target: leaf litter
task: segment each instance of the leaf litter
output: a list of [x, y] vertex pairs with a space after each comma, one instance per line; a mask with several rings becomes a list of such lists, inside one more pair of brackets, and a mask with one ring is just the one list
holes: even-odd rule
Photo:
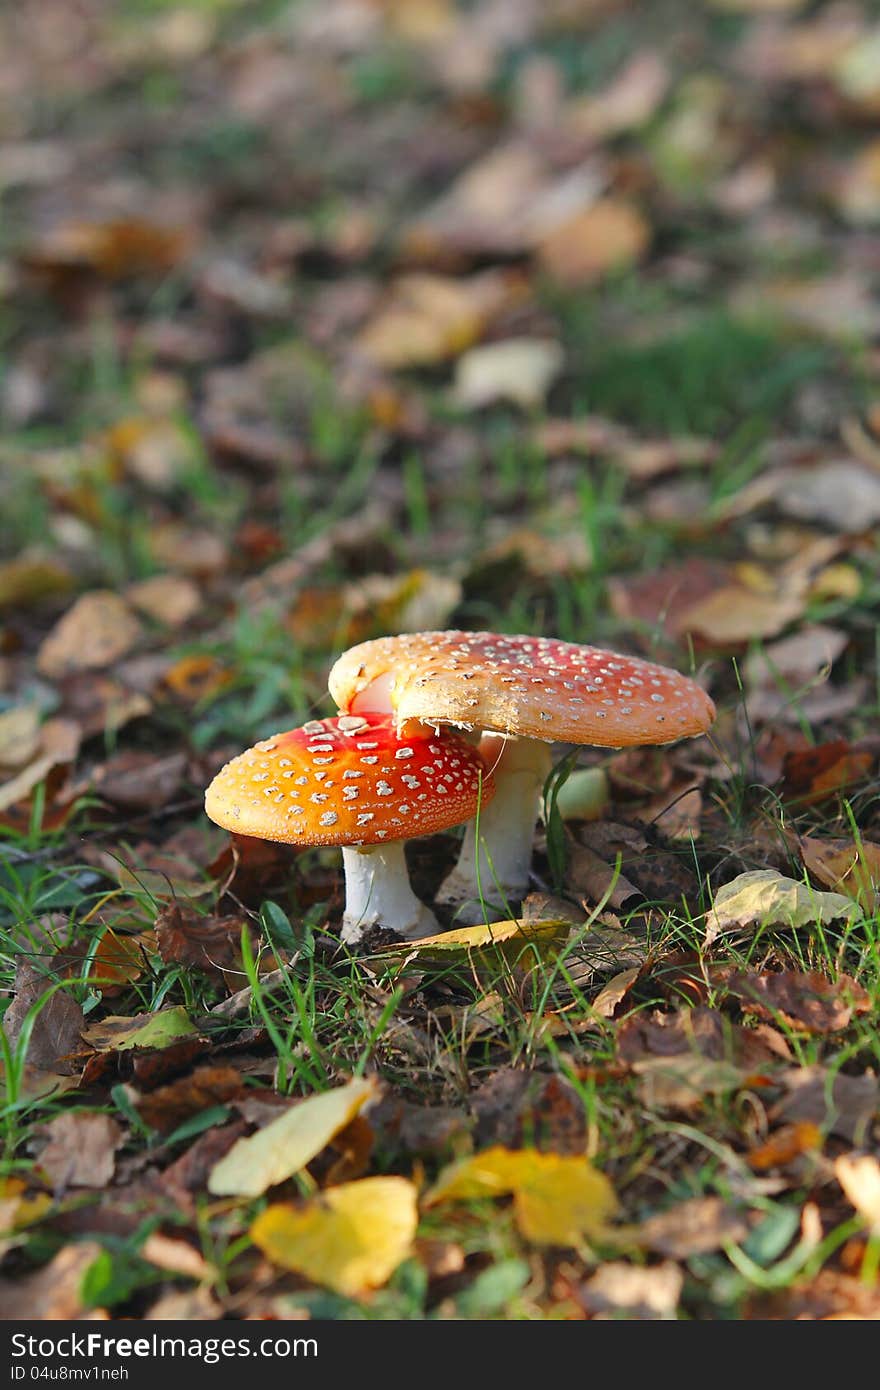
[[[93, 5], [50, 46], [23, 45], [0, 17], [0, 84], [16, 96], [0, 173], [11, 216], [0, 254], [0, 290], [12, 329], [2, 342], [0, 602], [0, 970], [4, 1056], [3, 1300], [29, 1317], [308, 1316], [315, 1288], [365, 1316], [414, 1316], [404, 1267], [420, 1267], [421, 1317], [876, 1317], [878, 770], [876, 683], [880, 421], [872, 235], [879, 216], [877, 27], [859, 7], [722, 0], [723, 25], [685, 5], [452, 6], [281, 7], [277, 15], [234, 1], [147, 17]], [[653, 751], [584, 749], [535, 834], [530, 895], [498, 921], [464, 929], [441, 911], [441, 934], [410, 944], [376, 937], [354, 956], [339, 944], [343, 884], [335, 855], [222, 836], [202, 815], [203, 789], [222, 763], [260, 737], [327, 712], [326, 669], [343, 648], [373, 635], [448, 626], [543, 632], [655, 658], [698, 676], [720, 709], [710, 738]], [[458, 847], [449, 834], [411, 844], [407, 859], [418, 896], [432, 898]], [[198, 1243], [204, 1231], [237, 1251], [221, 1280]], [[143, 92], [147, 119], [130, 124], [129, 92]]]

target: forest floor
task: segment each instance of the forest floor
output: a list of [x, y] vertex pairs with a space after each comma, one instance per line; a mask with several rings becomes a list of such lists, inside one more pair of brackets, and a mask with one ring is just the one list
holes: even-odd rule
[[[0, 1303], [5, 1318], [877, 1318], [880, 1314], [880, 648], [880, 29], [870, 6], [752, 0], [477, 0], [257, 0], [38, 0], [0, 13], [0, 997], [4, 1003]], [[347, 645], [390, 632], [449, 627], [543, 634], [652, 658], [699, 679], [719, 708], [711, 734], [661, 749], [554, 749], [594, 774], [591, 818], [562, 819], [553, 781], [535, 841], [531, 892], [506, 929], [478, 928], [434, 947], [343, 946], [340, 855], [232, 838], [205, 818], [203, 790], [225, 760], [278, 730], [333, 713], [326, 674]], [[414, 888], [429, 902], [458, 849], [454, 831], [409, 846]]]

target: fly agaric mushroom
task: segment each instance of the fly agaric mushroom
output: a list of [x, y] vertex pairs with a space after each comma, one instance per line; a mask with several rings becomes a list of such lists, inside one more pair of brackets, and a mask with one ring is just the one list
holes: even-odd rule
[[441, 887], [437, 900], [457, 904], [480, 899], [498, 907], [522, 898], [527, 888], [532, 839], [542, 788], [552, 764], [549, 743], [562, 742], [617, 748], [643, 744], [664, 744], [705, 732], [716, 716], [713, 702], [697, 683], [679, 673], [645, 660], [551, 638], [501, 635], [484, 632], [444, 631], [407, 634], [364, 642], [343, 653], [330, 672], [329, 688], [340, 709], [350, 714], [392, 714], [399, 730], [411, 731], [414, 720], [438, 728], [445, 724], [482, 732], [481, 753], [495, 777], [497, 796], [480, 820], [480, 851], [473, 823], [468, 826], [458, 862]]
[[367, 927], [378, 924], [412, 940], [440, 929], [432, 912], [415, 896], [409, 882], [403, 846], [405, 840], [441, 831], [470, 819], [494, 795], [494, 784], [476, 748], [451, 732], [435, 733], [423, 726], [411, 737], [400, 739], [388, 715], [368, 714], [311, 721], [261, 742], [228, 762], [206, 789], [205, 812], [218, 825], [242, 835], [304, 846], [341, 846], [347, 887], [341, 939], [356, 944]]

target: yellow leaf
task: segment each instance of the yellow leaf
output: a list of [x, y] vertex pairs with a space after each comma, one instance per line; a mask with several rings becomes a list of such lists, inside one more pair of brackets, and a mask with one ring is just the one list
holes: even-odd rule
[[371, 1079], [352, 1081], [337, 1089], [313, 1096], [294, 1106], [251, 1136], [238, 1140], [211, 1172], [208, 1182], [208, 1191], [219, 1196], [237, 1195], [255, 1197], [292, 1176], [303, 1168], [351, 1121], [366, 1103], [376, 1095], [376, 1083]]
[[580, 1244], [585, 1238], [601, 1236], [619, 1207], [610, 1181], [583, 1158], [529, 1150], [513, 1151], [497, 1147], [447, 1167], [427, 1195], [426, 1206], [448, 1201], [513, 1194], [516, 1220], [523, 1235], [533, 1243], [570, 1246]]
[[544, 952], [552, 952], [564, 942], [571, 929], [571, 921], [561, 918], [549, 918], [544, 920], [525, 922], [514, 919], [447, 931], [412, 942], [396, 943], [380, 949], [375, 954], [383, 958], [417, 959], [421, 963], [452, 964], [458, 958], [472, 962], [474, 957], [501, 950], [508, 961], [515, 960], [531, 947]]
[[340, 1294], [354, 1298], [384, 1284], [410, 1252], [418, 1221], [415, 1186], [407, 1179], [392, 1176], [367, 1178], [331, 1188], [299, 1208], [284, 1203], [268, 1207], [253, 1223], [250, 1233], [252, 1240], [272, 1262], [284, 1268], [294, 1270]]
[[851, 899], [838, 893], [820, 892], [769, 869], [751, 871], [740, 875], [717, 891], [712, 910], [706, 914], [706, 945], [711, 944], [720, 933], [757, 923], [763, 926], [783, 926], [794, 928], [852, 918], [859, 913]]

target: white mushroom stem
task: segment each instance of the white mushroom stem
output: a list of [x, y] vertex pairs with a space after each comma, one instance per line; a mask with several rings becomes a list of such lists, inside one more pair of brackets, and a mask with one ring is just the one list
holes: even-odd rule
[[342, 925], [342, 940], [350, 945], [357, 944], [367, 929], [374, 926], [385, 927], [405, 939], [416, 939], [436, 933], [440, 928], [435, 916], [415, 895], [410, 884], [403, 840], [382, 844], [353, 847], [345, 846], [342, 851], [345, 876], [346, 904]]
[[468, 823], [458, 861], [442, 884], [437, 896], [437, 902], [458, 906], [458, 922], [474, 924], [484, 919], [482, 903], [501, 909], [525, 896], [528, 884], [535, 826], [540, 810], [543, 785], [552, 767], [550, 744], [538, 740], [509, 738], [494, 734], [486, 734], [480, 744], [481, 755], [494, 776], [496, 794], [477, 819]]

